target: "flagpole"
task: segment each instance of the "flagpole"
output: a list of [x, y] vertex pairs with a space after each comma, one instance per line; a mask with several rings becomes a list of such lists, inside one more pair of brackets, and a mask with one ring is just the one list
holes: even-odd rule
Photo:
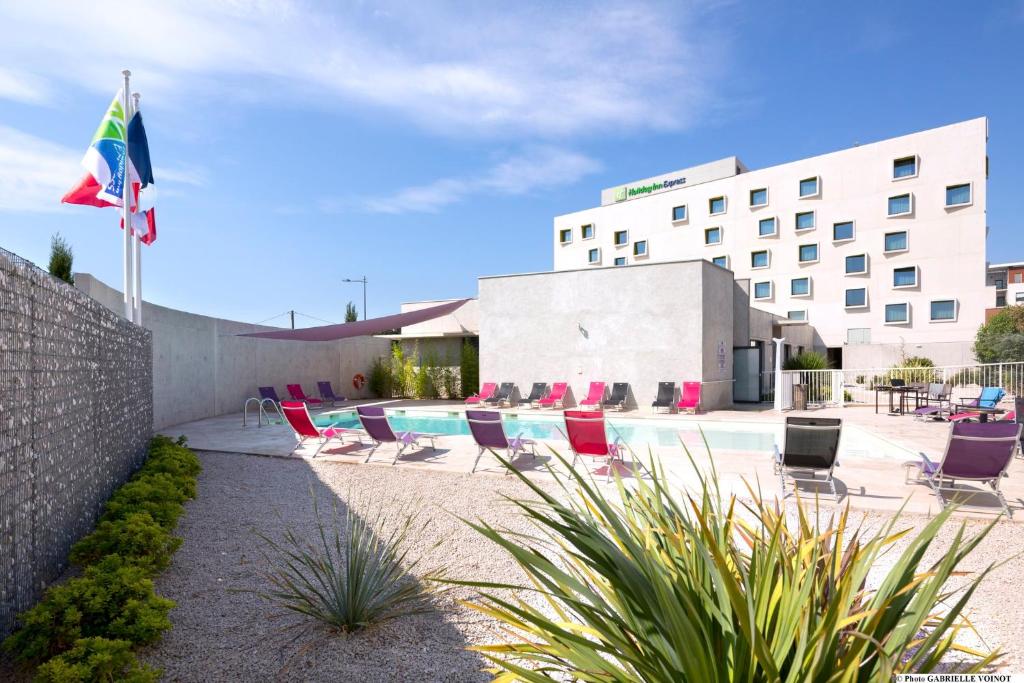
[[[124, 229], [123, 242], [123, 287], [124, 315], [127, 320], [132, 321], [134, 316], [132, 289], [133, 282], [132, 271], [132, 252], [130, 202], [131, 186], [129, 171], [129, 165], [128, 152], [126, 143], [123, 161], [122, 216]], [[122, 93], [123, 97], [123, 109], [125, 133], [125, 139], [127, 143], [126, 131], [129, 120], [130, 102], [130, 70], [122, 70], [124, 80]]]
[[[142, 326], [142, 287], [141, 264], [141, 242], [140, 235], [133, 229], [132, 234], [134, 253], [134, 322], [138, 325]], [[140, 94], [136, 92], [132, 94], [133, 103], [132, 116], [138, 111]], [[141, 206], [136, 206], [137, 211]], [[131, 120], [129, 116], [127, 120]], [[141, 198], [139, 204], [141, 205]]]

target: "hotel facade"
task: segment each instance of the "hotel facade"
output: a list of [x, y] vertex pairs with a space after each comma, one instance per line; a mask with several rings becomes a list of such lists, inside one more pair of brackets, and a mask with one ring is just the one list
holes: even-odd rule
[[749, 292], [751, 306], [792, 321], [804, 321], [815, 330], [816, 344], [838, 368], [870, 368], [890, 365], [904, 356], [927, 356], [938, 365], [974, 362], [971, 347], [977, 329], [996, 300], [996, 287], [986, 280], [986, 240], [987, 118], [980, 118], [758, 170], [749, 170], [736, 156], [603, 190], [600, 206], [555, 217], [553, 229], [553, 268], [555, 272], [701, 259], [728, 270]]

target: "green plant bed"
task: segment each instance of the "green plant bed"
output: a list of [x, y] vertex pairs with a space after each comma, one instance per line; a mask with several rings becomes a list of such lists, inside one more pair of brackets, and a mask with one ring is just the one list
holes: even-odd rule
[[154, 683], [159, 680], [160, 672], [147, 666], [140, 664], [131, 650], [131, 643], [124, 640], [114, 640], [97, 637], [77, 640], [73, 648], [51, 659], [39, 667], [36, 673], [35, 683], [84, 683], [90, 681], [117, 681], [121, 683]]

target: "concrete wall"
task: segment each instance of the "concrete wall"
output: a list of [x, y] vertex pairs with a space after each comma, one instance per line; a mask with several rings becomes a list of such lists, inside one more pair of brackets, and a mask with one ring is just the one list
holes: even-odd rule
[[[153, 332], [153, 385], [154, 425], [156, 429], [207, 417], [241, 411], [246, 398], [257, 395], [257, 386], [274, 385], [283, 398], [287, 383], [300, 382], [308, 394], [317, 395], [316, 381], [331, 380], [336, 393], [352, 397], [368, 397], [368, 386], [357, 392], [350, 382], [356, 372], [367, 376], [373, 358], [389, 353], [390, 341], [373, 337], [362, 337], [331, 342], [307, 342], [244, 338], [236, 334], [275, 329], [189, 313], [143, 302], [143, 326]], [[75, 274], [76, 286], [115, 312], [121, 312], [121, 293], [87, 274]]]
[[886, 368], [898, 364], [904, 356], [921, 356], [931, 359], [936, 366], [955, 365], [966, 365], [976, 363], [972, 347], [974, 342], [959, 342], [911, 344], [851, 344], [844, 347], [844, 368], [855, 369]]
[[[527, 390], [534, 381], [569, 381], [572, 391], [571, 405], [585, 395], [590, 381], [629, 381], [634, 404], [647, 411], [655, 397], [659, 381], [705, 380], [706, 408], [716, 408], [731, 404], [734, 287], [732, 273], [702, 261], [651, 264], [632, 268], [605, 268], [480, 278], [479, 283], [480, 319], [480, 381], [514, 381], [521, 390]], [[719, 355], [720, 344], [725, 349], [724, 358]]]

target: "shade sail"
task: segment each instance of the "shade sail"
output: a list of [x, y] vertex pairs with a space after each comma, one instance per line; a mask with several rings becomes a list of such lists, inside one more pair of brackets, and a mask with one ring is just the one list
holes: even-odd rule
[[422, 309], [361, 321], [291, 330], [287, 329], [262, 332], [241, 334], [236, 336], [283, 340], [306, 341], [330, 341], [354, 337], [378, 334], [445, 316], [453, 312], [470, 300], [462, 299]]

